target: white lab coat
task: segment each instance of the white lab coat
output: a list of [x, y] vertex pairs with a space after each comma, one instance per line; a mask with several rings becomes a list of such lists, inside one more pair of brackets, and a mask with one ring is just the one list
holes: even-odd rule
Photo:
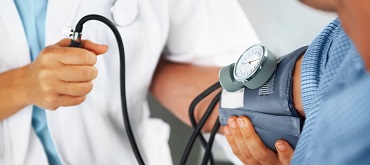
[[[169, 126], [161, 120], [151, 118], [146, 99], [147, 92], [158, 60], [164, 49], [166, 58], [173, 61], [192, 63], [196, 65], [225, 65], [235, 61], [241, 52], [250, 45], [256, 43], [258, 39], [237, 2], [232, 0], [117, 0], [113, 15], [110, 13], [113, 0], [49, 0], [46, 21], [46, 45], [53, 44], [62, 39], [62, 30], [65, 24], [73, 28], [80, 18], [88, 14], [100, 14], [112, 20], [112, 15], [120, 25], [119, 29], [123, 39], [126, 55], [127, 102], [131, 121], [135, 136], [144, 159], [147, 164], [156, 164], [161, 165], [172, 164], [167, 141], [169, 137]], [[63, 164], [87, 165], [100, 164], [138, 164], [133, 154], [124, 129], [121, 109], [119, 87], [119, 57], [115, 39], [112, 33], [103, 23], [92, 21], [85, 24], [82, 38], [109, 45], [109, 51], [105, 54], [99, 56], [96, 66], [99, 71], [98, 77], [93, 81], [94, 88], [81, 105], [69, 107], [61, 107], [54, 111], [47, 111], [47, 121], [52, 139]], [[40, 142], [31, 126], [32, 104], [12, 116], [0, 122], [0, 165], [40, 165], [47, 164], [47, 159]], [[0, 73], [23, 66], [30, 63], [30, 56], [27, 42], [20, 18], [13, 0], [0, 0]]]

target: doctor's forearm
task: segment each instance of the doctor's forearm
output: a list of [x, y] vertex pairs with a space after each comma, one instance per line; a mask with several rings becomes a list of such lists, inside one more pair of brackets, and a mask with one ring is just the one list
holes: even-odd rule
[[14, 69], [3, 73], [0, 73], [0, 98], [1, 102], [0, 107], [0, 120], [3, 120], [9, 117], [19, 111], [23, 108], [28, 105], [25, 95], [24, 91], [22, 88], [23, 81], [22, 77], [24, 77], [23, 67], [21, 68]]
[[[159, 65], [153, 78], [151, 88], [151, 92], [155, 98], [178, 118], [188, 125], [191, 125], [189, 120], [188, 109], [190, 104], [196, 96], [207, 88], [214, 83], [218, 81], [218, 77], [219, 67], [209, 67], [195, 66], [187, 64], [174, 63], [168, 61], [162, 60]], [[206, 108], [210, 102], [217, 92], [214, 92], [204, 100], [196, 107], [195, 112], [195, 117], [198, 122], [204, 113]], [[203, 131], [210, 132], [216, 119], [218, 115], [217, 108], [216, 108], [204, 127]]]

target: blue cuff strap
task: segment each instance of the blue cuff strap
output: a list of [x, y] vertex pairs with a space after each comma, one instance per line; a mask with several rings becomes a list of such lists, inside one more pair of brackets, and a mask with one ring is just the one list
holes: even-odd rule
[[282, 57], [276, 69], [275, 73], [266, 84], [256, 89], [252, 89], [244, 88], [244, 107], [234, 108], [219, 108], [219, 117], [221, 125], [227, 125], [227, 121], [230, 116], [247, 116], [252, 122], [257, 133], [265, 144], [268, 147], [276, 151], [275, 145], [274, 145], [277, 140], [282, 139], [287, 140], [294, 149], [298, 141], [303, 123], [303, 120], [294, 107], [292, 96], [292, 78], [296, 61], [303, 55], [307, 48], [308, 47], [302, 47], [287, 55]]

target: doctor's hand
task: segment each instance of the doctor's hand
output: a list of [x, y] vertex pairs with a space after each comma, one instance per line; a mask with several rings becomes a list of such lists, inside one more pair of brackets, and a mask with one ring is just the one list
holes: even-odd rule
[[276, 153], [272, 150], [266, 147], [265, 145], [256, 133], [253, 126], [251, 122], [248, 118], [243, 116], [239, 117], [232, 116], [228, 120], [228, 125], [224, 127], [224, 132], [228, 142], [232, 149], [234, 154], [245, 164], [249, 164], [274, 165], [286, 165], [290, 164], [294, 151], [288, 142], [283, 140], [279, 140], [274, 144], [278, 152]]
[[70, 39], [64, 39], [54, 45], [49, 46], [43, 49], [34, 62], [24, 67], [25, 73], [23, 78], [24, 84], [23, 88], [25, 92], [26, 98], [29, 104], [34, 104], [42, 108], [54, 110], [61, 106], [71, 106], [81, 104], [85, 99], [87, 94], [92, 90], [93, 86], [92, 80], [96, 78], [98, 72], [94, 65], [97, 61], [97, 55], [105, 53], [108, 48], [106, 45], [101, 45], [93, 43], [90, 41], [82, 41], [82, 45], [83, 49], [67, 47], [70, 42]]

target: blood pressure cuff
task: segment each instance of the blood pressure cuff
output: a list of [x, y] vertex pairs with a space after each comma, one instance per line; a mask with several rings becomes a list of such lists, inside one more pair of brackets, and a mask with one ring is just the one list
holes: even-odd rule
[[[225, 98], [232, 96], [234, 92], [228, 92], [225, 90], [222, 91], [221, 106], [219, 109], [219, 118], [220, 122], [223, 126], [227, 125], [228, 118], [231, 116], [247, 116], [253, 124], [256, 132], [265, 144], [265, 145], [276, 152], [275, 144], [277, 140], [282, 139], [288, 141], [294, 149], [298, 141], [303, 123], [303, 119], [294, 107], [292, 95], [293, 75], [296, 61], [303, 55], [307, 48], [308, 47], [302, 47], [287, 55], [280, 58], [276, 70], [269, 80], [262, 87], [255, 89], [244, 88], [238, 91], [240, 96], [245, 98]], [[222, 101], [234, 101], [239, 99], [243, 103], [234, 107], [230, 106]]]

